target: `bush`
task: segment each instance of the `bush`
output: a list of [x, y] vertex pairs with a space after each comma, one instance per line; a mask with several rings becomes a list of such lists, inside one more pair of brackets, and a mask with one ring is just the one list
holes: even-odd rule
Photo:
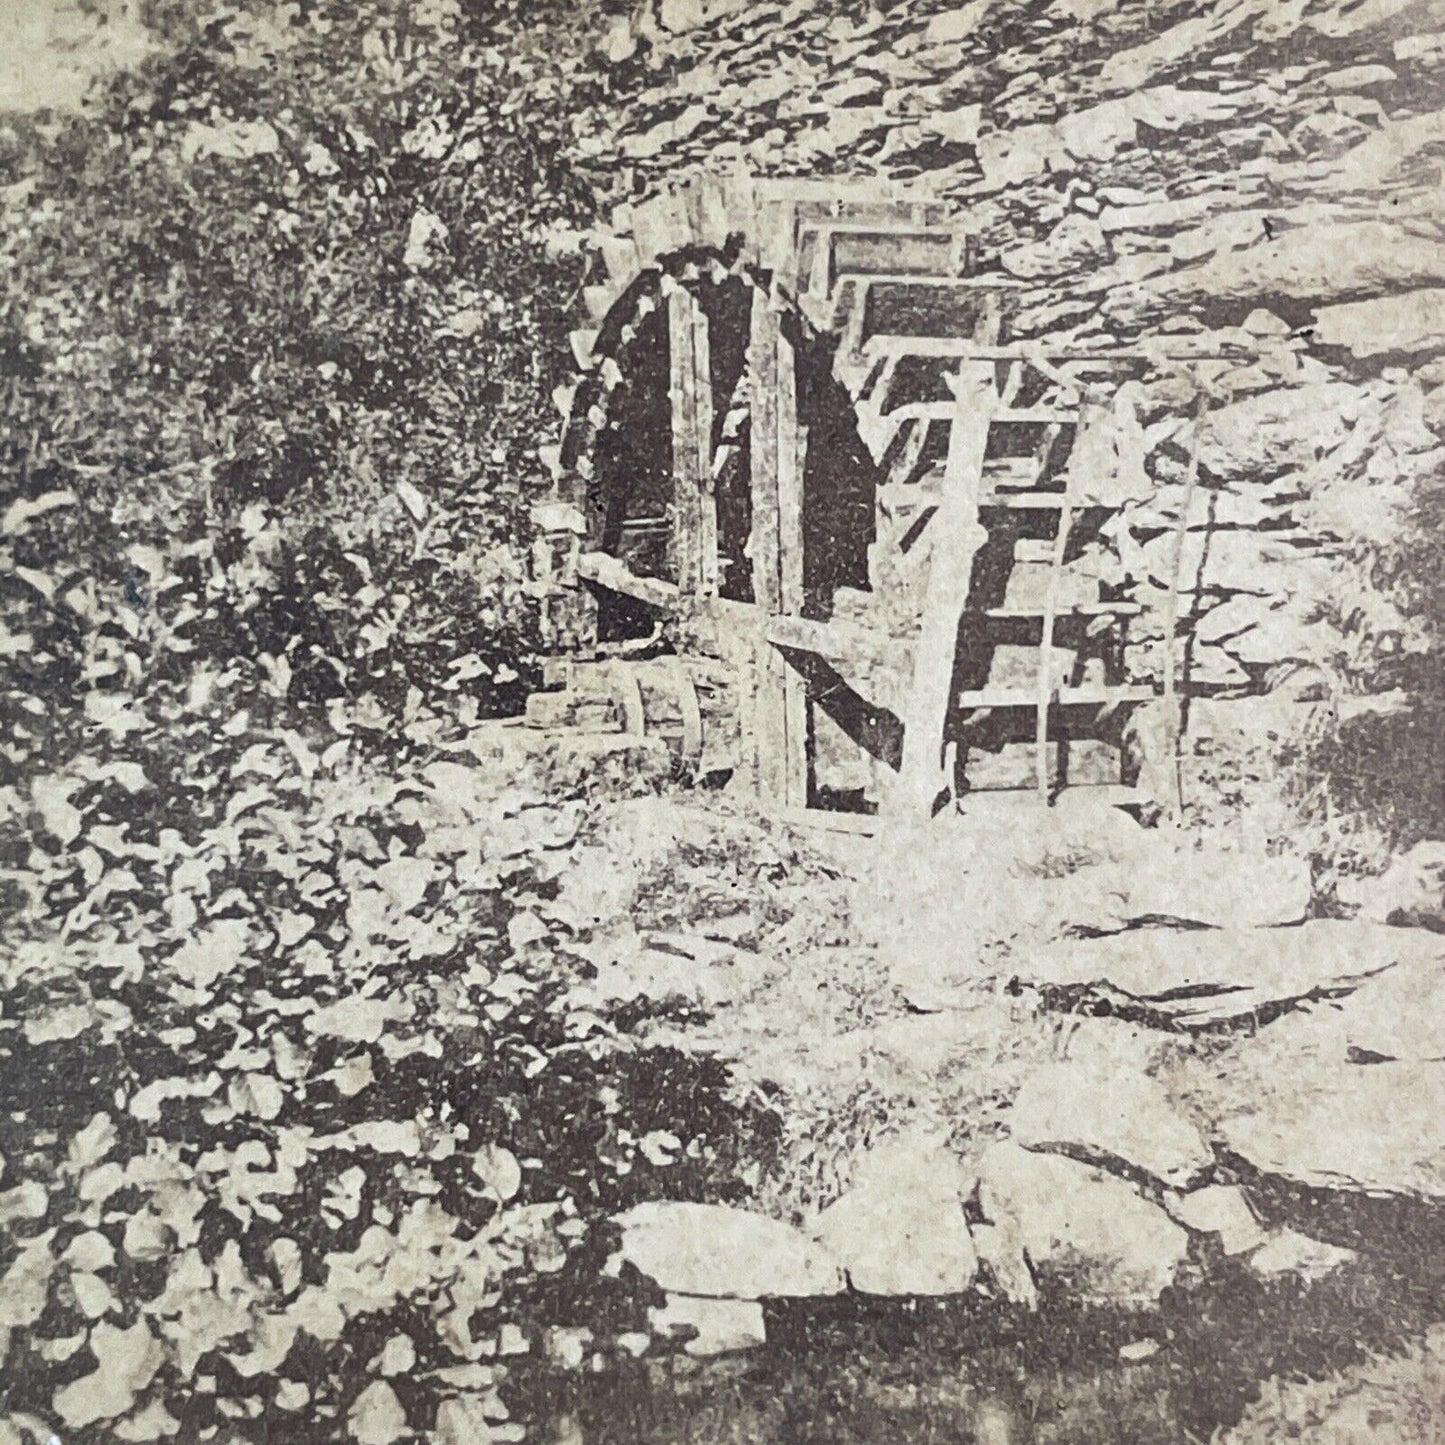
[[526, 507], [547, 484], [536, 450], [554, 424], [550, 393], [565, 372], [563, 318], [581, 263], [548, 247], [548, 231], [584, 220], [589, 203], [561, 160], [570, 109], [587, 95], [578, 78], [587, 14], [553, 5], [412, 6], [399, 0], [196, 17], [190, 5], [153, 6], [177, 48], [110, 82], [91, 114], [63, 123], [13, 122], [0, 155], [9, 185], [0, 298], [0, 467], [6, 500], [73, 491], [78, 502], [48, 540], [94, 574], [104, 599], [146, 586], [185, 554], [218, 653], [282, 660], [294, 700], [379, 692], [391, 704], [459, 668], [488, 712], [516, 701], [509, 665], [526, 654], [535, 624], [522, 587]]

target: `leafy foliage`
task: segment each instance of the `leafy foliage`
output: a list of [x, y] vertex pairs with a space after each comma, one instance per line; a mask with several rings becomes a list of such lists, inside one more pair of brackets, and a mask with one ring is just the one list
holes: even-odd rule
[[201, 578], [213, 649], [288, 664], [287, 694], [310, 700], [381, 692], [391, 703], [456, 662], [509, 696], [497, 669], [525, 651], [532, 627], [518, 554], [526, 507], [545, 483], [536, 455], [560, 369], [562, 315], [581, 263], [549, 249], [548, 233], [586, 214], [587, 203], [560, 160], [577, 60], [542, 10], [521, 21], [495, 6], [476, 14], [384, 3], [221, 13], [171, 54], [115, 81], [94, 113], [61, 127], [18, 123], [10, 138], [1, 334], [5, 354], [3, 468], [21, 499], [69, 488], [78, 500], [58, 541], [107, 587], [123, 590], [138, 547], [164, 559], [215, 538], [224, 573]]

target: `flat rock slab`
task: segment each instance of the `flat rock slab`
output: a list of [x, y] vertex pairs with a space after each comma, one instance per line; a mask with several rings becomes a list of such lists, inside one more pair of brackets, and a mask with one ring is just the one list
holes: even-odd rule
[[791, 1226], [757, 1213], [719, 1205], [657, 1201], [636, 1206], [613, 1219], [622, 1231], [621, 1257], [671, 1294], [740, 1300], [826, 1296], [842, 1292], [845, 1283], [839, 1266], [821, 1246]]
[[[1436, 1059], [1444, 962], [1426, 959], [1400, 963], [1341, 999], [1311, 1004], [1213, 1057], [1183, 1062], [1169, 1084], [1175, 1098], [1188, 1097], [1192, 1116], [1206, 1121], [1211, 1137], [1262, 1174], [1313, 1187], [1390, 1197], [1445, 1199], [1445, 1062]], [[1387, 930], [1408, 939], [1433, 939], [1407, 930]]]
[[1051, 1064], [1028, 1079], [1015, 1100], [1008, 1121], [1013, 1141], [1030, 1149], [1064, 1153], [1109, 1168], [1122, 1164], [1170, 1187], [1185, 1188], [1199, 1181], [1215, 1160], [1212, 1152], [1198, 1130], [1175, 1112], [1164, 1089], [1151, 1077], [1099, 1058]]
[[653, 1332], [662, 1337], [685, 1336], [684, 1352], [695, 1358], [711, 1358], [760, 1346], [767, 1341], [762, 1305], [756, 1301], [669, 1295], [663, 1308], [649, 1310], [649, 1323]]
[[1348, 1055], [1365, 1055], [1384, 1060], [1424, 1062], [1445, 1060], [1445, 958], [1410, 960], [1363, 984], [1339, 1004], [1338, 1015]]
[[1235, 851], [1216, 846], [1189, 849], [1159, 850], [1122, 881], [1125, 918], [1132, 920], [1153, 917], [1170, 918], [1217, 928], [1259, 928], [1297, 923], [1304, 918], [1312, 900], [1311, 868], [1303, 859]]
[[1232, 1096], [1241, 1101], [1233, 1113], [1219, 1121], [1216, 1129], [1223, 1144], [1259, 1171], [1311, 1187], [1445, 1200], [1445, 1064], [1408, 1062], [1361, 1064], [1318, 1058], [1295, 1061], [1273, 1059], [1267, 1073], [1261, 1071], [1257, 1057], [1227, 1065]]
[[1435, 961], [1445, 957], [1445, 941], [1429, 933], [1354, 922], [1318, 920], [1297, 927], [1217, 930], [1140, 929], [1116, 935], [1045, 946], [1020, 962], [1019, 975], [1035, 983], [1062, 987], [1101, 985], [1153, 1006], [1187, 1026], [1228, 1020], [1304, 999], [1347, 991], [1404, 961]]
[[990, 1223], [1013, 1222], [1034, 1271], [1056, 1277], [1076, 1298], [1095, 1303], [1146, 1308], [1156, 1304], [1188, 1253], [1189, 1235], [1160, 1209], [1113, 1175], [1061, 1156], [1035, 1153], [1007, 1141], [990, 1149], [980, 1162], [980, 1206]]

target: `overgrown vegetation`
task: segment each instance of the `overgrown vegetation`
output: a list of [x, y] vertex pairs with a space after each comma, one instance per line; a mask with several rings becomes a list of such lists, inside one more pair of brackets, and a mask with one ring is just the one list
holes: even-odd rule
[[[175, 6], [168, 29], [190, 34], [177, 50], [117, 79], [91, 114], [61, 122], [12, 121], [3, 134], [7, 213], [0, 322], [5, 364], [3, 466], [10, 501], [74, 496], [43, 528], [9, 539], [16, 566], [43, 569], [53, 548], [94, 581], [97, 617], [122, 605], [148, 616], [163, 589], [173, 616], [183, 596], [193, 613], [181, 627], [198, 652], [264, 666], [280, 695], [300, 704], [354, 696], [399, 713], [410, 686], [467, 688], [488, 711], [516, 698], [510, 662], [527, 654], [532, 623], [524, 588], [525, 509], [546, 483], [536, 452], [562, 372], [560, 327], [581, 265], [547, 240], [587, 214], [587, 198], [561, 159], [586, 46], [586, 15], [545, 6], [415, 7], [384, 3], [228, 10], [202, 22]], [[50, 601], [60, 627], [80, 625], [63, 585]], [[46, 692], [73, 695], [76, 677], [62, 674]]]

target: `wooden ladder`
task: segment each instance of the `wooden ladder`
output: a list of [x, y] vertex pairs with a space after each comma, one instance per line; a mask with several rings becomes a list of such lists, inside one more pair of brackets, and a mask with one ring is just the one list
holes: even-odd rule
[[[875, 365], [860, 396], [862, 411], [873, 419], [875, 455], [889, 469], [885, 507], [897, 508], [895, 525], [879, 527], [877, 587], [899, 586], [900, 559], [908, 552], [927, 554], [920, 575], [920, 617], [904, 731], [903, 762], [888, 810], [915, 815], [930, 812], [955, 783], [948, 745], [950, 716], [960, 716], [964, 739], [985, 731], [1011, 740], [1027, 728], [1032, 742], [1032, 791], [1047, 804], [1068, 781], [1066, 760], [1070, 738], [1094, 742], [1116, 734], [1127, 712], [1154, 697], [1153, 687], [1128, 685], [1123, 667], [1127, 622], [1139, 607], [1104, 596], [1096, 582], [1090, 596], [1079, 596], [1068, 570], [1073, 545], [1094, 536], [1118, 505], [1094, 495], [1068, 458], [1085, 422], [1089, 387], [1069, 372], [1071, 358], [1002, 345], [985, 334], [974, 340], [928, 337], [919, 345], [893, 336], [871, 350]], [[900, 366], [913, 359], [941, 369], [951, 398], [890, 405]], [[1032, 686], [980, 676], [996, 651], [1022, 632], [1036, 650]], [[1113, 801], [1132, 800], [1121, 746], [1116, 771], [1105, 784]], [[1055, 646], [1061, 639], [1076, 648], [1073, 678], [1058, 678]], [[1043, 573], [1025, 597], [1009, 594], [1019, 564]], [[1102, 678], [1079, 677], [1086, 655], [1104, 670]], [[930, 460], [939, 430], [947, 437], [943, 460]], [[1001, 547], [1013, 547], [1007, 568], [997, 565]], [[973, 679], [955, 687], [960, 662]], [[911, 508], [898, 497], [917, 494]]]

